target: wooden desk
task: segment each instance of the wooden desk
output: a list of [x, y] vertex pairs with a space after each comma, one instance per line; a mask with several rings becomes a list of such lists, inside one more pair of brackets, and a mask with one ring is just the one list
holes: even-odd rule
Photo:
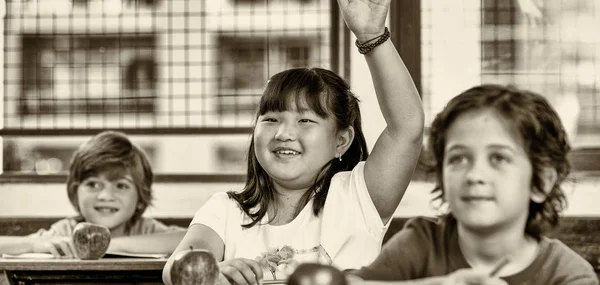
[[163, 284], [161, 276], [166, 259], [117, 258], [106, 258], [98, 260], [32, 260], [0, 259], [0, 285], [19, 284], [19, 285], [32, 284], [51, 284], [55, 285], [64, 284], [74, 285], [75, 284]]

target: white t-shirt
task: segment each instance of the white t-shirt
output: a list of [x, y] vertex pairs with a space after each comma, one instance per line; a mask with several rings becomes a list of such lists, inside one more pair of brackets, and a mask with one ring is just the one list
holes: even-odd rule
[[351, 171], [337, 173], [332, 179], [325, 205], [318, 217], [314, 216], [312, 209], [312, 200], [308, 203], [295, 219], [288, 224], [276, 226], [268, 225], [268, 216], [251, 228], [244, 228], [240, 225], [249, 224], [250, 220], [243, 212], [235, 200], [229, 198], [225, 192], [215, 193], [196, 213], [190, 225], [203, 224], [214, 230], [222, 239], [225, 245], [224, 259], [243, 258], [259, 260], [265, 270], [265, 279], [270, 279], [276, 275], [276, 279], [286, 278], [300, 262], [315, 262], [332, 265], [342, 270], [358, 268], [370, 264], [380, 252], [383, 238], [389, 226], [389, 222], [384, 225], [368, 193], [364, 179], [364, 162], [361, 162]]

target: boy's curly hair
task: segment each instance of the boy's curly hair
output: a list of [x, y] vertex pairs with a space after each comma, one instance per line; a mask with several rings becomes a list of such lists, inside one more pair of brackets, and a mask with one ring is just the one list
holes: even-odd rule
[[532, 191], [543, 191], [544, 187], [541, 174], [544, 167], [554, 167], [557, 172], [557, 180], [543, 204], [530, 201], [529, 212], [525, 232], [535, 238], [539, 238], [544, 231], [557, 225], [559, 213], [566, 207], [566, 199], [561, 186], [570, 172], [570, 164], [567, 157], [570, 147], [566, 133], [557, 113], [544, 97], [531, 91], [517, 89], [516, 87], [490, 84], [484, 84], [467, 90], [452, 99], [436, 117], [431, 126], [428, 146], [429, 170], [435, 174], [436, 180], [436, 185], [432, 192], [435, 200], [443, 200], [443, 162], [446, 139], [448, 130], [456, 119], [467, 112], [485, 109], [491, 109], [512, 124], [519, 134], [532, 166]]
[[105, 131], [96, 135], [79, 147], [72, 156], [67, 181], [67, 191], [70, 202], [78, 213], [81, 213], [78, 202], [78, 196], [77, 191], [78, 187], [85, 179], [103, 172], [107, 172], [109, 176], [121, 174], [125, 171], [131, 175], [138, 192], [138, 204], [132, 218], [126, 225], [126, 231], [140, 218], [148, 206], [152, 204], [153, 197], [152, 193], [153, 173], [150, 162], [144, 151], [130, 141], [124, 133], [113, 131]]

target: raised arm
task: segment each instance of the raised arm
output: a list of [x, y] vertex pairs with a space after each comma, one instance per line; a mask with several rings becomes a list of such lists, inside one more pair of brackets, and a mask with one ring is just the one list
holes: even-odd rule
[[[377, 141], [365, 165], [365, 179], [368, 190], [382, 220], [386, 222], [390, 219], [401, 200], [411, 179], [421, 151], [424, 123], [424, 117], [421, 99], [410, 75], [391, 40], [387, 40], [365, 55], [369, 68], [380, 108], [387, 125]], [[337, 0], [346, 23], [362, 44], [384, 33], [385, 23], [391, 0]]]

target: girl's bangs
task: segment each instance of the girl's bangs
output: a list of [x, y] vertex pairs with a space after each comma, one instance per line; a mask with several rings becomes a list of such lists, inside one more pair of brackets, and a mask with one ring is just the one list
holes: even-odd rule
[[328, 117], [326, 105], [329, 96], [321, 79], [310, 70], [291, 70], [273, 78], [269, 82], [259, 103], [258, 115], [262, 115], [268, 112], [295, 111], [301, 112], [312, 111], [323, 118]]

